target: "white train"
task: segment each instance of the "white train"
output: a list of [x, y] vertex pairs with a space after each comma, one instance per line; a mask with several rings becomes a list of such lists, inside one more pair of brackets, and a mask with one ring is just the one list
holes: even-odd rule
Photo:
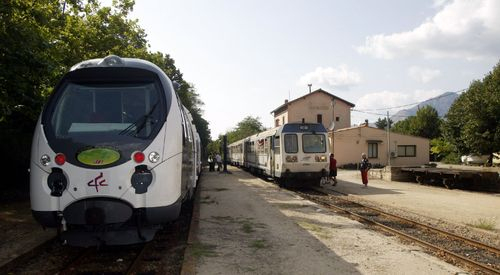
[[232, 143], [228, 146], [229, 156], [229, 162], [234, 165], [244, 167], [252, 172], [262, 174], [273, 178], [281, 185], [285, 185], [293, 183], [301, 185], [306, 185], [310, 184], [315, 185], [319, 184], [322, 177], [327, 176], [329, 171], [329, 151], [327, 131], [322, 124], [302, 123], [288, 123], [276, 128], [262, 132]]
[[150, 241], [161, 225], [178, 218], [182, 204], [192, 196], [196, 182], [196, 153], [197, 148], [195, 128], [192, 124], [174, 89], [171, 81], [159, 67], [147, 61], [136, 59], [109, 56], [102, 59], [93, 59], [76, 64], [60, 81], [42, 112], [34, 133], [31, 156], [30, 191], [32, 213], [35, 219], [45, 227], [59, 228], [60, 237], [70, 245], [82, 246], [126, 244]]

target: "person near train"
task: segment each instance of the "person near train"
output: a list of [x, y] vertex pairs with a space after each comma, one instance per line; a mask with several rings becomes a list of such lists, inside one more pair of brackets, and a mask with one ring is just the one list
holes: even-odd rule
[[362, 181], [363, 183], [363, 187], [366, 188], [368, 184], [368, 172], [371, 168], [371, 164], [369, 162], [367, 157], [365, 153], [362, 153], [362, 160], [361, 160], [359, 168], [361, 172]]
[[329, 166], [330, 170], [329, 175], [332, 182], [332, 184], [334, 187], [337, 183], [336, 177], [337, 175], [337, 162], [335, 158], [334, 157], [334, 153], [330, 154], [330, 164]]
[[220, 171], [222, 168], [222, 159], [221, 155], [217, 153], [215, 157], [217, 165], [217, 171]]

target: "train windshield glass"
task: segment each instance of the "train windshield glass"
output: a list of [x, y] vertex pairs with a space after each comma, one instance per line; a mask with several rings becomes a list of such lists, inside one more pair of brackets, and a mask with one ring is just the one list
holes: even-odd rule
[[297, 153], [298, 151], [298, 144], [297, 135], [295, 134], [285, 134], [284, 138], [285, 150], [286, 153]]
[[64, 88], [50, 119], [50, 123], [56, 138], [74, 138], [82, 135], [95, 134], [107, 136], [124, 136], [142, 139], [148, 139], [161, 123], [161, 108], [159, 92], [154, 82], [141, 83], [107, 84], [98, 84], [90, 85], [73, 83], [69, 82]]
[[303, 134], [302, 136], [303, 152], [306, 153], [322, 153], [326, 152], [326, 142], [325, 135], [323, 134]]

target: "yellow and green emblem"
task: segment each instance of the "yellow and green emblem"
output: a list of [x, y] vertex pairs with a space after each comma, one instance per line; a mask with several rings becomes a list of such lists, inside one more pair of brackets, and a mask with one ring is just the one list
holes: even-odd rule
[[119, 160], [120, 158], [120, 153], [112, 149], [106, 148], [93, 148], [80, 152], [77, 156], [78, 161], [84, 164], [94, 166], [101, 166], [111, 164]]

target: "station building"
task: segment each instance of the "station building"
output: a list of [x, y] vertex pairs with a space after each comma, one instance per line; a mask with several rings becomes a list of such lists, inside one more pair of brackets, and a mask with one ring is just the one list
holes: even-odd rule
[[389, 136], [385, 130], [368, 126], [368, 122], [358, 126], [351, 127], [351, 109], [356, 105], [320, 89], [319, 89], [291, 101], [287, 100], [281, 105], [272, 111], [275, 127], [288, 123], [296, 122], [311, 123], [322, 123], [329, 132], [331, 150], [335, 155], [338, 165], [355, 164], [361, 160], [361, 153], [366, 153], [371, 163], [374, 164], [400, 166], [407, 165], [420, 165], [429, 163], [429, 140], [425, 138], [399, 134], [390, 131]]

